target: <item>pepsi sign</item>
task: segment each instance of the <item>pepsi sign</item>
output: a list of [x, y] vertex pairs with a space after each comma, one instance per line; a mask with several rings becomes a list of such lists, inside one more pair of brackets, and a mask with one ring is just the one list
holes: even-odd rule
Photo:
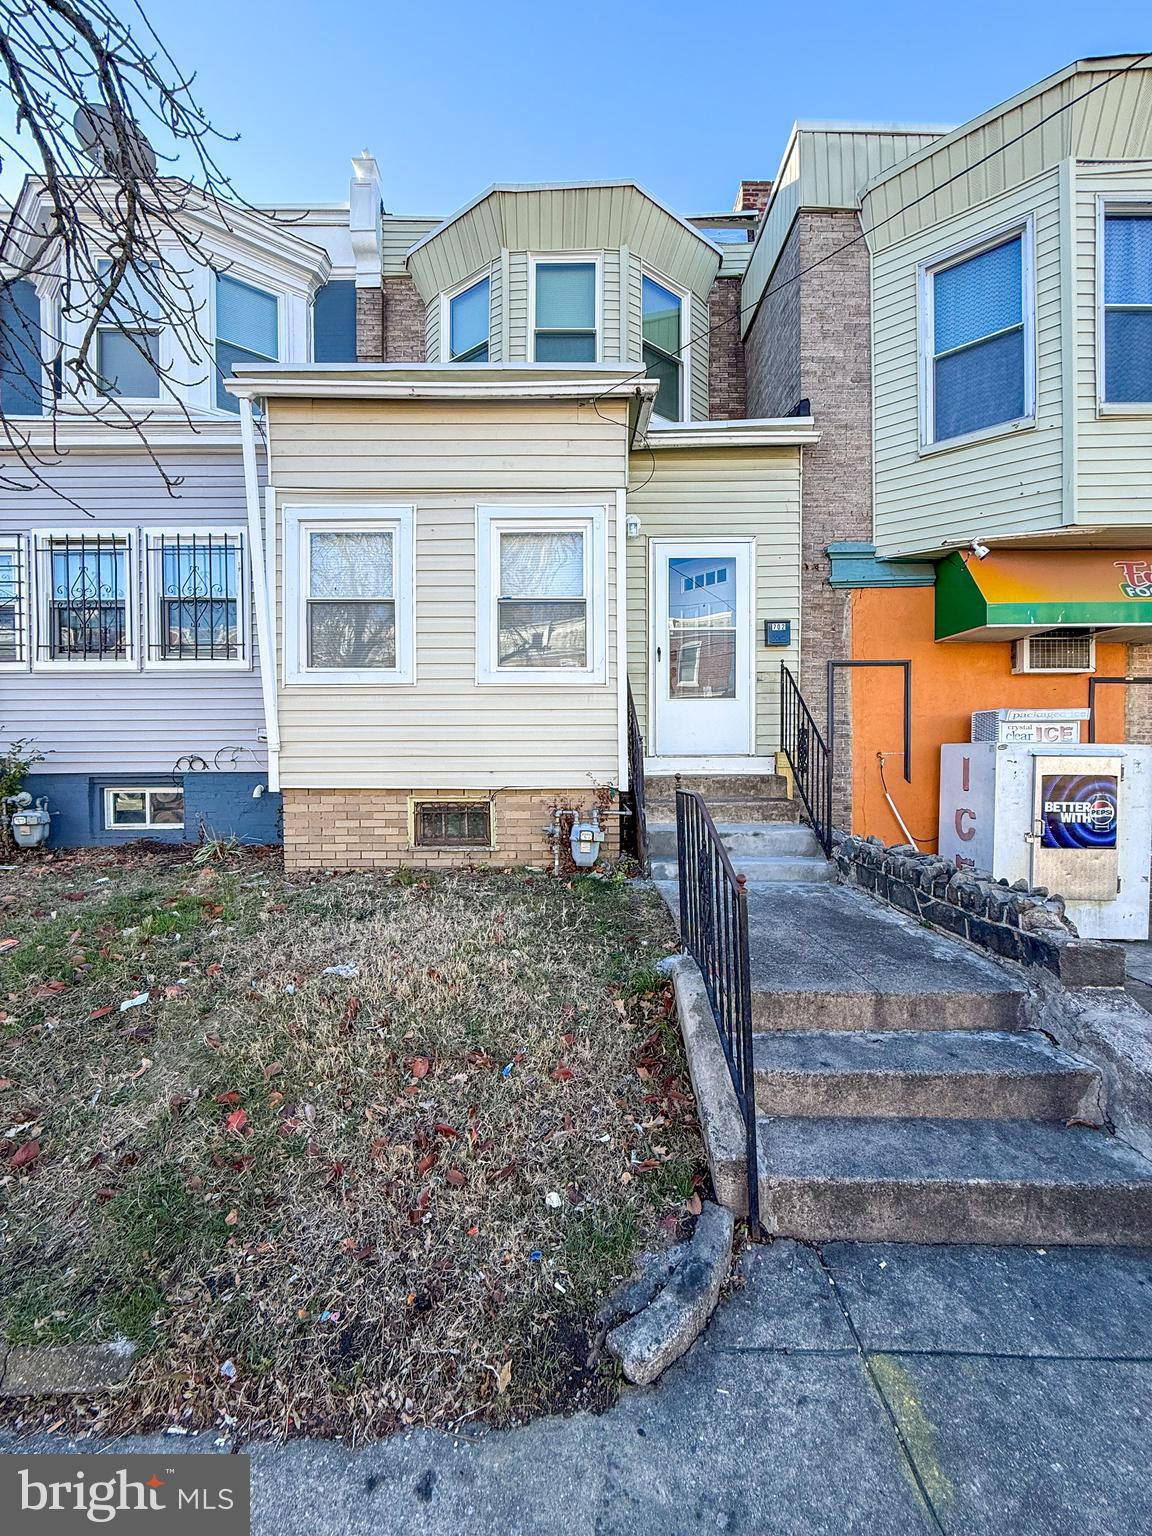
[[1108, 775], [1044, 775], [1041, 784], [1042, 806], [1041, 848], [1064, 850], [1095, 850], [1115, 848], [1117, 844], [1118, 802], [1117, 777]]

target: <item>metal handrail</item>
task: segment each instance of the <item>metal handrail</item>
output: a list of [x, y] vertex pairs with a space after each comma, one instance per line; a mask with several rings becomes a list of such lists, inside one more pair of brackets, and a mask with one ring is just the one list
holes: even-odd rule
[[701, 794], [676, 787], [676, 810], [681, 940], [701, 971], [745, 1128], [746, 1144], [748, 1223], [750, 1233], [759, 1233], [759, 1194], [747, 898], [744, 876], [737, 874]]
[[644, 875], [649, 873], [649, 860], [646, 813], [644, 769], [644, 745], [630, 682], [627, 687], [628, 747], [629, 784], [632, 814], [626, 836], [633, 856]]
[[781, 743], [792, 769], [795, 785], [826, 858], [832, 855], [832, 760], [824, 739], [791, 671], [781, 663]]

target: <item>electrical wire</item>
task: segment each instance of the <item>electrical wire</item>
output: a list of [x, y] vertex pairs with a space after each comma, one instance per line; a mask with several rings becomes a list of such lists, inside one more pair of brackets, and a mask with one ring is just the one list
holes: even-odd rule
[[[1123, 77], [1152, 58], [1152, 51], [1137, 55], [1127, 66], [1113, 72], [995, 147], [977, 160], [903, 204], [892, 213], [870, 225], [843, 243], [777, 283], [770, 283], [755, 301], [738, 309], [691, 337], [669, 355], [681, 358], [690, 347], [711, 337], [713, 333], [756, 310], [769, 298], [867, 238], [929, 198], [934, 197], [957, 181], [972, 174], [993, 159], [1106, 86]], [[640, 369], [617, 383], [614, 387], [647, 377], [647, 369]], [[591, 402], [604, 398], [608, 391], [604, 391]]]

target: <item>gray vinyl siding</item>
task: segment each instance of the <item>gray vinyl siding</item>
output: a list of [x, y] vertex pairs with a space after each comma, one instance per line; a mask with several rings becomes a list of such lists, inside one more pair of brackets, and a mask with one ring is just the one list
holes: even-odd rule
[[[248, 668], [155, 673], [141, 670], [109, 671], [91, 667], [70, 671], [0, 668], [0, 729], [5, 737], [30, 737], [46, 756], [43, 773], [169, 773], [179, 758], [196, 753], [212, 768], [218, 753], [221, 766], [233, 767], [231, 749], [241, 748], [235, 766], [250, 771], [265, 768], [264, 725], [254, 634], [250, 633]], [[244, 530], [246, 519], [241, 455], [237, 450], [162, 454], [166, 471], [183, 479], [170, 497], [156, 468], [144, 453], [68, 451], [57, 465], [43, 469], [43, 477], [94, 516], [88, 517], [43, 485], [4, 493], [0, 499], [0, 533], [32, 535], [49, 530], [92, 534], [99, 530], [231, 526]], [[135, 631], [140, 645], [142, 615], [137, 613]], [[250, 597], [250, 571], [246, 564], [244, 583]]]

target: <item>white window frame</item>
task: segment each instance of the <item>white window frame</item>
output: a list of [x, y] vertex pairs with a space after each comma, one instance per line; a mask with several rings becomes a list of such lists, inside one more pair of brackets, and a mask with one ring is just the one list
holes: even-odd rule
[[1105, 220], [1109, 213], [1147, 215], [1152, 224], [1152, 196], [1146, 193], [1101, 193], [1096, 197], [1096, 249], [1095, 272], [1096, 294], [1096, 387], [1098, 416], [1152, 416], [1152, 401], [1108, 401], [1106, 393], [1106, 338], [1105, 315], [1108, 307], [1105, 302]]
[[[284, 677], [286, 685], [359, 686], [381, 689], [414, 684], [414, 508], [410, 505], [348, 503], [341, 505], [284, 505], [283, 611], [284, 615], [283, 654]], [[396, 621], [396, 666], [392, 668], [313, 668], [307, 664], [309, 560], [309, 534], [313, 532], [386, 532], [393, 532], [393, 580]]]
[[225, 256], [220, 266], [207, 265], [208, 276], [210, 333], [207, 339], [209, 359], [210, 391], [210, 402], [213, 413], [222, 418], [233, 418], [237, 413], [219, 405], [216, 397], [221, 380], [217, 356], [217, 345], [219, 340], [217, 318], [217, 278], [224, 276], [275, 300], [277, 307], [277, 357], [273, 359], [254, 358], [255, 362], [285, 362], [288, 317], [285, 291], [277, 286], [270, 286], [268, 276], [239, 264]]
[[[187, 810], [184, 785], [180, 784], [167, 785], [155, 783], [134, 785], [117, 784], [105, 786], [103, 792], [103, 831], [141, 833], [149, 831], [175, 832], [185, 830], [187, 822]], [[146, 818], [145, 822], [127, 823], [115, 823], [112, 811], [113, 797], [118, 794], [140, 794], [145, 796]], [[172, 794], [177, 792], [184, 798], [184, 817], [180, 823], [168, 822], [156, 822], [152, 820], [151, 797], [154, 793]]]
[[[35, 533], [32, 560], [34, 573], [35, 599], [33, 603], [32, 668], [36, 671], [87, 673], [139, 671], [139, 605], [140, 601], [138, 559], [139, 537], [137, 528], [88, 526], [39, 530]], [[51, 657], [47, 649], [51, 643], [51, 579], [43, 580], [46, 564], [50, 572], [51, 546], [54, 540], [98, 538], [121, 540], [125, 545], [125, 657], [119, 660], [109, 659], [78, 660]]]
[[[692, 325], [691, 316], [691, 293], [680, 285], [671, 281], [654, 269], [641, 266], [640, 345], [641, 361], [645, 344], [643, 330], [643, 278], [648, 277], [679, 299], [681, 308], [681, 319], [680, 323], [681, 345], [678, 355], [680, 366], [680, 412], [678, 424], [691, 420], [691, 374], [692, 352], [690, 337]], [[669, 419], [656, 414], [654, 407], [653, 412], [656, 422], [665, 422]]]
[[[172, 402], [173, 393], [169, 381], [174, 367], [174, 356], [170, 324], [166, 324], [161, 316], [157, 316], [154, 327], [133, 327], [122, 329], [107, 313], [97, 326], [92, 358], [93, 372], [99, 373], [101, 337], [104, 332], [123, 334], [143, 333], [157, 335], [157, 393], [144, 396], [105, 393], [90, 382], [85, 385], [85, 398], [95, 405], [108, 400], [114, 402], [117, 408], [152, 410]], [[77, 326], [77, 343], [83, 326]], [[99, 259], [111, 261], [107, 256]]]
[[[151, 672], [215, 672], [223, 670], [248, 671], [252, 670], [251, 623], [251, 578], [245, 529], [234, 525], [204, 525], [197, 523], [183, 527], [148, 527], [141, 530], [144, 565], [143, 584], [147, 612], [144, 649], [142, 662], [143, 670]], [[226, 538], [235, 549], [238, 586], [237, 608], [238, 656], [232, 659], [188, 658], [165, 658], [160, 655], [163, 634], [162, 613], [162, 570], [157, 581], [155, 556], [161, 547], [156, 541], [180, 539], [190, 542], [208, 535], [217, 538]]]
[[[520, 687], [586, 687], [607, 683], [607, 508], [603, 505], [536, 504], [532, 506], [479, 504], [476, 509], [477, 558], [476, 681], [480, 686], [505, 685]], [[498, 601], [500, 589], [500, 535], [504, 532], [540, 532], [580, 531], [584, 536], [584, 565], [586, 616], [587, 667], [583, 668], [543, 667], [500, 667], [498, 663]]]
[[439, 310], [440, 361], [453, 363], [457, 366], [487, 366], [481, 363], [462, 361], [451, 356], [451, 305], [454, 300], [486, 280], [489, 285], [488, 345], [490, 362], [493, 336], [493, 269], [489, 267], [440, 294]]
[[[940, 253], [917, 265], [918, 296], [919, 411], [919, 452], [929, 453], [1014, 433], [1036, 425], [1036, 379], [1037, 373], [1035, 243], [1035, 218], [1029, 215]], [[1021, 240], [1023, 349], [1024, 359], [1024, 414], [965, 434], [944, 438], [935, 437], [934, 277], [940, 272], [963, 263], [1017, 237]]]
[[0, 534], [0, 550], [14, 553], [18, 587], [16, 602], [16, 634], [18, 654], [13, 660], [5, 660], [0, 656], [0, 671], [12, 672], [17, 671], [25, 672], [29, 670], [32, 652], [30, 619], [31, 615], [31, 599], [30, 570], [28, 552], [28, 536], [22, 533]]
[[[603, 254], [594, 251], [550, 252], [544, 253], [529, 253], [528, 310], [528, 336], [527, 341], [528, 361], [536, 365], [536, 274], [539, 267], [549, 265], [589, 265], [594, 267], [595, 364], [603, 361]], [[539, 365], [546, 367], [579, 367], [588, 365], [579, 363], [563, 364], [545, 362]]]

